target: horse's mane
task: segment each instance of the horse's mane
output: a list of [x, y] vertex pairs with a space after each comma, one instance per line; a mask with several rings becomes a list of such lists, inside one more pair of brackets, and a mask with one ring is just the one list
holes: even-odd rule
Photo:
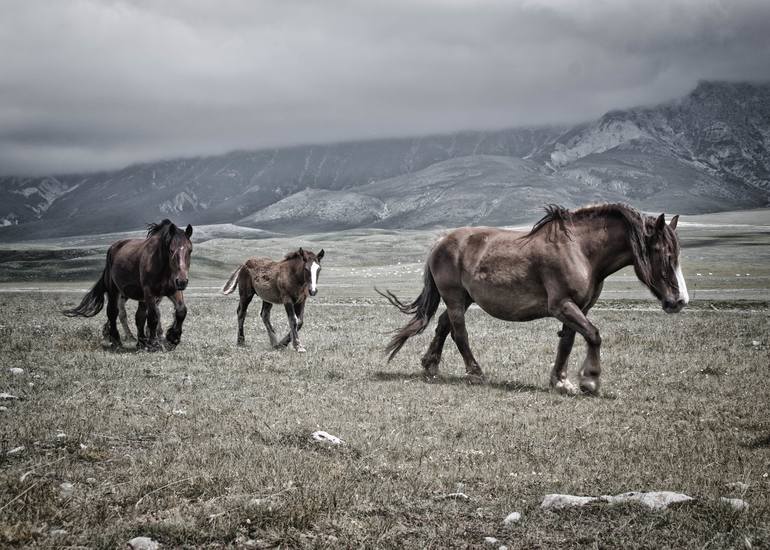
[[181, 232], [185, 232], [175, 225], [168, 219], [164, 219], [159, 223], [147, 223], [147, 233], [146, 238], [148, 239], [157, 235], [163, 244], [161, 248], [161, 253], [163, 254], [167, 253], [169, 248], [172, 244], [173, 239]]
[[284, 260], [292, 260], [297, 258], [301, 258], [301, 254], [299, 250], [300, 249], [287, 253], [284, 257]]
[[[570, 210], [560, 205], [550, 204], [545, 207], [546, 214], [534, 224], [527, 237], [532, 236], [553, 223], [569, 236], [570, 232], [567, 226], [584, 219], [614, 217], [622, 220], [627, 228], [631, 250], [634, 258], [634, 264], [640, 280], [649, 286], [652, 282], [652, 273], [646, 239], [652, 232], [655, 222], [655, 218], [647, 216], [630, 206], [622, 203], [608, 203], [584, 207], [574, 210]], [[667, 238], [665, 232], [663, 238]]]

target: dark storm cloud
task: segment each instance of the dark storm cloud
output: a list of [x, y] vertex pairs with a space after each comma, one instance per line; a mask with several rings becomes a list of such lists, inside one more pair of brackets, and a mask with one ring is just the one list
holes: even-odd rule
[[653, 103], [685, 94], [701, 79], [770, 80], [770, 1], [682, 0], [596, 2], [415, 0], [373, 2], [277, 0], [269, 3], [248, 0], [198, 1], [94, 1], [50, 2], [24, 0], [0, 2], [0, 173], [50, 173], [111, 168], [137, 161], [289, 144], [580, 121], [612, 109]]

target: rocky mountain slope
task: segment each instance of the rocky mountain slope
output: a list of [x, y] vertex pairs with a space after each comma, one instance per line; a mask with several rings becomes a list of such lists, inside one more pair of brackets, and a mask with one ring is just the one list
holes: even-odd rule
[[168, 217], [183, 223], [232, 223], [293, 233], [366, 226], [394, 228], [516, 223], [537, 217], [544, 202], [557, 202], [572, 205], [602, 200], [625, 201], [643, 209], [696, 213], [770, 205], [770, 84], [703, 82], [688, 96], [659, 106], [610, 112], [597, 120], [570, 128], [519, 129], [298, 147], [149, 163], [105, 173], [38, 178], [0, 177], [0, 241], [134, 229], [143, 222]]

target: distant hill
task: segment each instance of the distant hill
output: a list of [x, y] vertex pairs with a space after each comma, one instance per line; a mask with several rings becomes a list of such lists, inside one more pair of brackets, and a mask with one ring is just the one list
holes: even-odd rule
[[605, 200], [628, 202], [639, 208], [691, 214], [770, 206], [770, 84], [703, 82], [686, 97], [657, 106], [610, 112], [595, 121], [568, 128], [523, 128], [489, 132], [465, 132], [447, 135], [296, 147], [140, 164], [117, 171], [82, 175], [0, 178], [0, 233], [0, 240], [17, 240], [135, 229], [146, 221], [169, 217], [182, 223], [204, 224], [231, 223], [262, 229], [292, 233], [360, 227], [413, 228], [475, 224], [508, 224], [533, 219], [547, 201], [573, 205]]

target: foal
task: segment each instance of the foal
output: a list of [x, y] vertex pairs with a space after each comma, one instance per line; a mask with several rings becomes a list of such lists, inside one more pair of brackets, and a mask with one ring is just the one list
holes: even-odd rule
[[[286, 347], [290, 341], [297, 352], [306, 352], [305, 348], [300, 344], [298, 333], [303, 324], [305, 301], [308, 295], [316, 296], [318, 277], [321, 270], [320, 262], [324, 255], [323, 249], [317, 254], [300, 249], [287, 254], [283, 260], [277, 261], [262, 257], [252, 257], [234, 271], [222, 289], [223, 294], [231, 294], [237, 286], [240, 290], [240, 302], [237, 310], [238, 320], [237, 345], [244, 345], [245, 341], [243, 327], [248, 307], [255, 294], [261, 298], [262, 306], [260, 315], [266, 328], [272, 348]], [[274, 304], [283, 304], [288, 317], [291, 331], [279, 342], [270, 320], [270, 312]]]

